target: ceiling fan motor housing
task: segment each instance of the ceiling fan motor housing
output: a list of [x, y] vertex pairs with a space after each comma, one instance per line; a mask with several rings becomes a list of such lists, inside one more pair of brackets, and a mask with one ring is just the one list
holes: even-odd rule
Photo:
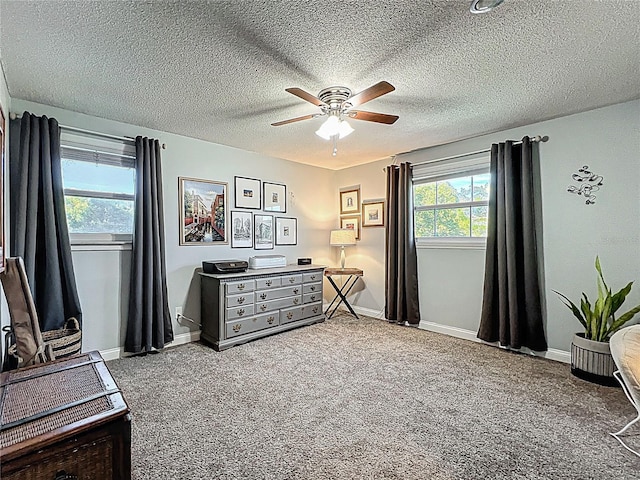
[[327, 105], [328, 105], [327, 112], [332, 111], [341, 111], [351, 106], [344, 103], [352, 96], [352, 92], [349, 88], [340, 86], [334, 86], [323, 89], [319, 92], [318, 99]]

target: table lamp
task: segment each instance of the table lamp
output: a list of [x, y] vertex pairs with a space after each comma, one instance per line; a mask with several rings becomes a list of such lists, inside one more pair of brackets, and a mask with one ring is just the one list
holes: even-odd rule
[[332, 230], [330, 236], [330, 246], [341, 246], [341, 268], [344, 269], [345, 267], [345, 258], [344, 247], [354, 245], [356, 244], [355, 231], [352, 229], [339, 229], [335, 230]]

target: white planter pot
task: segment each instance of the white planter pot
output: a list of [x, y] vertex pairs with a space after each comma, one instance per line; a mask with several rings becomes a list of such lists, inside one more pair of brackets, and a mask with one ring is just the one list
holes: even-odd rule
[[574, 335], [571, 347], [571, 370], [572, 374], [582, 379], [602, 385], [615, 386], [619, 386], [612, 374], [617, 368], [611, 355], [609, 343], [593, 341], [585, 338], [584, 333], [578, 333]]

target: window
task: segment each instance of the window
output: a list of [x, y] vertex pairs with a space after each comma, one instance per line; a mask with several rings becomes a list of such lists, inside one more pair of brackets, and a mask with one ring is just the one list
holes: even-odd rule
[[475, 159], [443, 164], [439, 162], [414, 167], [413, 176], [413, 188], [415, 231], [416, 238], [431, 241], [428, 239], [450, 239], [450, 243], [466, 238], [480, 240], [486, 238], [487, 230], [489, 190], [490, 184], [489, 159], [481, 157]]
[[85, 134], [63, 128], [61, 135], [62, 172], [67, 220], [72, 242], [100, 241], [130, 241], [133, 230], [133, 223], [135, 188], [135, 148], [133, 143], [106, 137]]

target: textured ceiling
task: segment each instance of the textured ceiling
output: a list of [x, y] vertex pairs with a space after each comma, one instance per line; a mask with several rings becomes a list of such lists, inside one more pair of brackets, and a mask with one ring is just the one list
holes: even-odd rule
[[[629, 100], [640, 97], [640, 1], [529, 1], [507, 0], [494, 11], [483, 15], [470, 15], [468, 1], [391, 0], [349, 1], [262, 0], [191, 2], [153, 1], [1, 1], [0, 6], [0, 54], [11, 98], [21, 98], [79, 112], [197, 138], [304, 163], [335, 169], [368, 162], [399, 153]], [[314, 119], [273, 128], [269, 123], [320, 111], [314, 106], [284, 91], [288, 87], [299, 87], [315, 95], [323, 88], [341, 84], [357, 92], [385, 79], [397, 90], [363, 105], [358, 109], [398, 115], [400, 119], [392, 126], [353, 120], [354, 133], [339, 142], [337, 157], [331, 157], [331, 144], [313, 134], [323, 119]]]

